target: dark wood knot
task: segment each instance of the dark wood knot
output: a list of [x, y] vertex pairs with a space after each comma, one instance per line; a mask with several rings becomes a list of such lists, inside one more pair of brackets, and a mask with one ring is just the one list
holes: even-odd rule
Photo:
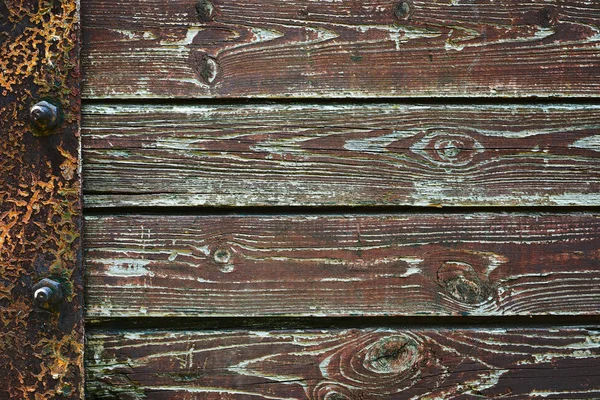
[[[319, 383], [312, 392], [312, 398], [322, 400], [328, 395], [343, 395], [350, 399], [359, 398], [363, 390], [373, 395], [386, 395], [392, 393], [398, 393], [412, 385], [413, 380], [422, 372], [422, 368], [429, 362], [429, 353], [425, 345], [419, 341], [418, 337], [394, 331], [384, 331], [376, 330], [368, 333], [353, 331], [347, 331], [347, 345], [339, 347], [333, 352], [326, 355], [328, 361], [321, 364], [322, 374], [328, 379]], [[360, 391], [354, 390], [360, 387]]]
[[393, 336], [383, 337], [369, 347], [365, 355], [363, 365], [368, 370], [380, 374], [400, 374], [412, 369], [418, 361], [419, 357], [419, 346], [411, 339], [403, 336], [395, 335]]
[[198, 19], [202, 22], [208, 22], [214, 20], [214, 7], [212, 3], [208, 0], [198, 0], [195, 8]]
[[219, 73], [219, 65], [216, 59], [210, 56], [205, 53], [196, 53], [192, 52], [190, 56], [191, 56], [191, 60], [192, 66], [195, 71], [203, 83], [210, 85], [215, 81]]
[[538, 16], [540, 25], [547, 28], [555, 26], [558, 21], [558, 16], [559, 14], [557, 8], [552, 6], [547, 6], [540, 10]]
[[442, 130], [440, 131], [432, 131], [428, 132], [418, 141], [411, 148], [414, 153], [418, 154], [430, 162], [439, 166], [448, 166], [452, 167], [468, 165], [479, 154], [484, 151], [484, 147], [472, 136], [459, 132]]
[[234, 271], [235, 267], [232, 262], [232, 254], [230, 250], [224, 248], [220, 248], [213, 252], [213, 259], [217, 265], [219, 270], [224, 273], [229, 273]]
[[231, 257], [231, 253], [229, 250], [225, 249], [218, 249], [214, 254], [214, 258], [215, 262], [225, 264], [229, 262]]
[[409, 19], [411, 14], [412, 10], [411, 4], [407, 1], [401, 1], [395, 4], [393, 9], [394, 15], [398, 20], [405, 20]]
[[486, 283], [482, 280], [471, 265], [467, 263], [456, 261], [447, 261], [442, 264], [437, 272], [437, 278], [439, 283], [451, 297], [461, 302], [471, 304], [477, 304], [481, 303], [487, 299], [491, 293], [489, 288]]

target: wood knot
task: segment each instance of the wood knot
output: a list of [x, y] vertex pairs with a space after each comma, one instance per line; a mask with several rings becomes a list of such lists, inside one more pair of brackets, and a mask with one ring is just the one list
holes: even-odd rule
[[198, 0], [195, 8], [198, 19], [202, 22], [208, 22], [214, 20], [214, 6], [210, 1], [206, 0]]
[[213, 257], [214, 261], [219, 265], [219, 270], [224, 273], [228, 273], [234, 271], [234, 265], [230, 262], [232, 257], [231, 251], [227, 249], [218, 249], [214, 252]]
[[218, 249], [214, 254], [214, 258], [215, 262], [220, 263], [227, 263], [230, 261], [231, 257], [231, 253], [229, 250], [225, 249]]
[[313, 392], [312, 398], [316, 400], [349, 400], [354, 398], [349, 390], [344, 386], [328, 381], [324, 381], [319, 383], [314, 387]]
[[219, 65], [216, 59], [204, 53], [191, 53], [191, 61], [194, 69], [202, 82], [209, 85], [213, 83], [216, 79], [218, 75], [219, 71]]
[[437, 149], [439, 155], [444, 158], [448, 160], [457, 159], [457, 158], [461, 151], [461, 148], [457, 147], [461, 144], [451, 139], [449, 140], [441, 141], [435, 144], [439, 146]]
[[542, 27], [548, 28], [554, 26], [558, 21], [558, 11], [555, 7], [551, 6], [547, 6], [540, 10], [538, 15], [539, 19], [539, 22]]
[[419, 359], [419, 347], [412, 339], [402, 336], [397, 335], [385, 337], [380, 339], [369, 347], [365, 355], [363, 365], [368, 370], [380, 374], [397, 374], [405, 372], [412, 369]]
[[474, 158], [484, 150], [483, 146], [474, 138], [464, 133], [448, 131], [434, 131], [425, 134], [422, 138], [411, 147], [412, 151], [434, 164], [441, 166], [463, 166], [472, 162]]
[[341, 394], [350, 399], [358, 399], [366, 391], [375, 397], [401, 392], [417, 377], [423, 372], [421, 366], [425, 367], [429, 359], [427, 347], [420, 342], [419, 336], [380, 330], [365, 332], [354, 330], [344, 332], [345, 345], [335, 347], [335, 351], [327, 355], [327, 359], [320, 364], [321, 374], [328, 379], [319, 383], [315, 388], [310, 399], [325, 399], [327, 394]]
[[395, 4], [393, 9], [394, 15], [398, 20], [405, 20], [409, 19], [411, 12], [411, 6], [409, 2], [405, 1], [401, 1], [396, 4]]
[[447, 261], [441, 265], [437, 272], [437, 278], [439, 283], [451, 297], [461, 302], [471, 304], [477, 304], [486, 300], [490, 294], [490, 289], [481, 279], [470, 264], [456, 261]]
[[297, 13], [299, 17], [304, 18], [308, 17], [309, 13], [308, 8], [306, 7], [299, 9]]

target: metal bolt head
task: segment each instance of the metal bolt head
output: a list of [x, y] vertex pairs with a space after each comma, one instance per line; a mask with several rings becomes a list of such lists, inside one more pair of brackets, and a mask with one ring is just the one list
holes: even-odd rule
[[46, 101], [40, 101], [33, 106], [30, 110], [30, 118], [33, 125], [37, 128], [43, 131], [48, 131], [53, 129], [57, 127], [59, 122], [59, 112], [58, 107]]
[[59, 303], [62, 299], [62, 293], [60, 283], [48, 278], [44, 278], [33, 287], [33, 297], [36, 304], [40, 307], [44, 308], [53, 306]]
[[37, 289], [34, 294], [34, 300], [39, 304], [44, 304], [48, 302], [48, 301], [52, 296], [53, 290], [48, 287], [43, 287], [38, 289]]

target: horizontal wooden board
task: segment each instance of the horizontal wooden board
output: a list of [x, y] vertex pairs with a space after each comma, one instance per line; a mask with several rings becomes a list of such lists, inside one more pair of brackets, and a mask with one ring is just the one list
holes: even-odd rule
[[600, 215], [587, 213], [526, 215], [477, 213], [473, 214], [444, 214], [325, 216], [87, 216], [86, 221], [87, 317], [246, 316], [355, 316], [418, 315], [599, 315], [600, 305]]
[[179, 106], [155, 105], [89, 105], [84, 108], [83, 146], [85, 203], [87, 207], [143, 206], [233, 206], [432, 205], [437, 206], [600, 205], [600, 107], [565, 105], [526, 106], [510, 105], [491, 106], [395, 105], [389, 103], [356, 105], [314, 104]]
[[596, 328], [560, 328], [534, 329], [513, 328], [509, 329], [366, 329], [303, 331], [258, 331], [108, 332], [94, 331], [88, 336], [87, 365], [87, 392], [95, 399], [146, 399], [163, 400], [196, 399], [283, 399], [345, 400], [364, 399], [540, 399], [591, 399], [600, 397], [600, 330]]
[[86, 79], [83, 95], [88, 98], [118, 98], [277, 97], [377, 97], [381, 96], [426, 97], [460, 96], [471, 97], [575, 96], [596, 97], [600, 94], [599, 71], [600, 9], [595, 1], [569, 0], [550, 2], [543, 0], [513, 0], [500, 3], [486, 0], [367, 0], [363, 1], [271, 0], [88, 0], [83, 3], [84, 49], [82, 58]]

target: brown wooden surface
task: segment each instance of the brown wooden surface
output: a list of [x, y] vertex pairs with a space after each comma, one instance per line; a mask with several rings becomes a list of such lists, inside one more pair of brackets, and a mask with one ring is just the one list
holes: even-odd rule
[[600, 217], [596, 214], [544, 214], [523, 215], [499, 214], [437, 214], [353, 216], [139, 216], [99, 216], [86, 218], [87, 317], [244, 316], [292, 315], [296, 316], [389, 315], [518, 315], [560, 314], [597, 315], [600, 309]]
[[159, 105], [88, 105], [84, 110], [83, 147], [86, 207], [151, 206], [194, 206], [429, 205], [479, 206], [538, 205], [600, 205], [600, 108], [596, 106], [551, 105], [537, 106], [505, 105], [395, 105], [386, 104], [242, 105], [177, 106]]
[[279, 331], [113, 332], [93, 332], [88, 338], [89, 350], [87, 354], [88, 389], [93, 398], [174, 400], [185, 399], [316, 399], [330, 400], [379, 399], [477, 399], [481, 398], [524, 399], [590, 399], [600, 397], [600, 333], [597, 329], [571, 328], [530, 329], [524, 328], [490, 329], [383, 329]]
[[[0, 351], [0, 400], [80, 399], [83, 395], [83, 296], [81, 238], [82, 215], [80, 170], [79, 21], [78, 0], [39, 1], [35, 0], [0, 1]], [[49, 311], [33, 305], [34, 284], [47, 277], [60, 282], [65, 298], [62, 304]], [[43, 99], [62, 108], [62, 122], [53, 133], [36, 127], [30, 122], [30, 108]]]
[[486, 0], [458, 1], [369, 0], [365, 1], [263, 0], [88, 0], [83, 3], [85, 34], [83, 60], [86, 73], [85, 97], [91, 98], [297, 97], [363, 97], [402, 96], [406, 97], [477, 96], [499, 97], [508, 96], [598, 96], [600, 60], [598, 55], [600, 7], [596, 1], [568, 0], [553, 2], [538, 0], [515, 0], [500, 2]]
[[[350, 215], [165, 215], [163, 207], [233, 207], [242, 214], [249, 205], [273, 213], [269, 207], [377, 206], [600, 206], [600, 107], [594, 104], [440, 104], [392, 104], [385, 98], [598, 97], [600, 93], [600, 5], [586, 0], [443, 1], [191, 0], [87, 0], [82, 3], [85, 44], [82, 60], [86, 74], [84, 97], [97, 100], [85, 106], [83, 140], [86, 207], [103, 209], [86, 218], [87, 316], [96, 327], [88, 336], [88, 395], [93, 399], [343, 399], [600, 398], [600, 328], [540, 326], [546, 315], [568, 316], [568, 323], [591, 321], [600, 314], [600, 215], [593, 213], [480, 213], [476, 212]], [[220, 319], [195, 317], [256, 317], [355, 316], [361, 328], [367, 316], [378, 316], [374, 329], [271, 331], [278, 318], [250, 319], [265, 324], [262, 331], [201, 331], [202, 325], [218, 327]], [[309, 101], [302, 104], [178, 101], [169, 105], [168, 99], [248, 98], [379, 98], [382, 103]], [[424, 321], [455, 321], [461, 328], [388, 328], [385, 316], [411, 316]], [[508, 318], [522, 326], [497, 328], [461, 325], [464, 316], [532, 316], [532, 327], [521, 317]], [[153, 215], [119, 215], [125, 207], [152, 207]], [[160, 330], [123, 329], [140, 323]], [[169, 213], [189, 213], [182, 208], [169, 208]], [[176, 322], [193, 330], [175, 331]], [[191, 213], [209, 213], [202, 208], [189, 209]], [[140, 104], [113, 101], [132, 98]]]

